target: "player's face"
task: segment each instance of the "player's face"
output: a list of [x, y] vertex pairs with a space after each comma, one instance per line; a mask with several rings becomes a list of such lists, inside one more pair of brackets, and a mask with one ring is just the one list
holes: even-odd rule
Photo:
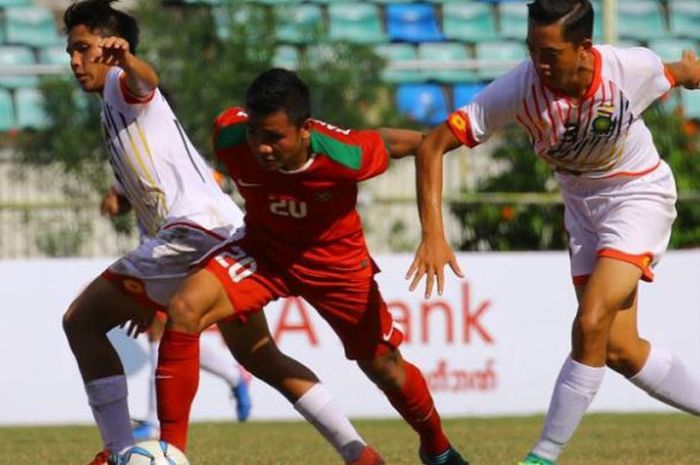
[[102, 37], [90, 30], [87, 26], [81, 25], [77, 25], [70, 30], [68, 34], [66, 50], [70, 57], [70, 63], [73, 73], [82, 89], [86, 92], [102, 92], [108, 71], [110, 66], [100, 63], [94, 63], [94, 58], [100, 55], [99, 42]]
[[528, 30], [527, 43], [531, 59], [542, 82], [551, 89], [564, 92], [571, 91], [571, 87], [575, 85], [579, 71], [584, 63], [592, 45], [589, 39], [582, 44], [576, 44], [564, 40], [562, 26], [559, 22], [549, 25], [537, 25], [530, 22]]
[[268, 115], [257, 116], [250, 111], [247, 129], [247, 139], [252, 152], [262, 167], [267, 170], [294, 170], [302, 167], [308, 158], [308, 147], [309, 133], [304, 123], [301, 128], [292, 122], [285, 111], [281, 110]]

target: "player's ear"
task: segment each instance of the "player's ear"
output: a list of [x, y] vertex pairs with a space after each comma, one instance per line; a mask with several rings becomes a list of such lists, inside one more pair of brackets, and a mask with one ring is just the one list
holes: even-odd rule
[[584, 39], [581, 45], [584, 51], [589, 52], [591, 51], [593, 47], [593, 43], [591, 39], [587, 38], [585, 39]]
[[310, 118], [306, 120], [305, 120], [301, 127], [301, 135], [302, 139], [306, 139], [310, 138], [311, 123], [311, 119]]

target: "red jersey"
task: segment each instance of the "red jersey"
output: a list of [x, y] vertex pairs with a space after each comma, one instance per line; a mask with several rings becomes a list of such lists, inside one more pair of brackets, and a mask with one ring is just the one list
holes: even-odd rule
[[355, 272], [365, 269], [370, 273], [374, 272], [365, 241], [360, 218], [356, 208], [358, 182], [379, 175], [387, 169], [390, 157], [388, 149], [379, 133], [371, 130], [359, 131], [340, 129], [320, 121], [312, 120], [310, 131], [310, 160], [300, 169], [292, 172], [268, 171], [262, 168], [252, 153], [246, 139], [247, 115], [243, 109], [234, 107], [227, 110], [216, 119], [214, 130], [214, 146], [217, 157], [225, 166], [245, 201], [245, 216], [246, 234], [265, 251], [266, 258], [273, 264], [320, 276], [342, 272]]

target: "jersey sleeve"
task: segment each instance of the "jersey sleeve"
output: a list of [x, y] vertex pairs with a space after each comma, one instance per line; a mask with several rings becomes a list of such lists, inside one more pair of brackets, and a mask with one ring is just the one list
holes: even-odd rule
[[222, 112], [215, 120], [212, 132], [212, 144], [217, 158], [222, 162], [226, 162], [227, 153], [245, 143], [246, 139], [246, 127], [248, 116], [242, 108], [238, 107], [232, 107]]
[[311, 131], [311, 149], [314, 153], [323, 154], [333, 161], [336, 167], [335, 173], [338, 177], [359, 182], [376, 176], [384, 172], [388, 168], [390, 156], [388, 147], [379, 132], [375, 130], [351, 130], [341, 129], [323, 122], [315, 121]]
[[633, 114], [639, 115], [654, 101], [668, 92], [673, 86], [672, 79], [668, 73], [665, 65], [659, 56], [651, 50], [643, 47], [623, 48], [613, 48], [621, 78], [620, 87], [629, 100]]
[[520, 103], [522, 83], [529, 66], [529, 62], [524, 62], [510, 72], [490, 83], [483, 91], [479, 93], [473, 101], [457, 110], [448, 116], [446, 123], [456, 138], [463, 144], [471, 148], [483, 143], [496, 131], [514, 122], [516, 118], [518, 104]]
[[126, 114], [134, 115], [139, 113], [150, 103], [156, 98], [163, 98], [158, 88], [154, 89], [148, 96], [143, 97], [135, 96], [128, 88], [126, 84], [126, 75], [124, 71], [117, 67], [113, 67], [108, 73], [105, 83], [104, 94], [105, 100]]

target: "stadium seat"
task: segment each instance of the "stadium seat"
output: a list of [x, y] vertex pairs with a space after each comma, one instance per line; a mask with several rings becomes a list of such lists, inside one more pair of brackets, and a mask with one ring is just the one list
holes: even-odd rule
[[[30, 48], [23, 46], [0, 46], [0, 67], [21, 66], [33, 65], [36, 64], [33, 52]], [[0, 87], [14, 89], [24, 87], [35, 87], [38, 83], [38, 77], [35, 75], [6, 75], [0, 77]]]
[[11, 95], [9, 91], [2, 89], [0, 89], [0, 132], [5, 132], [15, 127], [14, 120], [14, 109]]
[[321, 11], [319, 5], [307, 4], [296, 4], [298, 5], [280, 7], [276, 9], [277, 16], [279, 23], [277, 31], [277, 38], [282, 42], [301, 44], [312, 43], [324, 33]]
[[518, 1], [516, 2], [500, 3], [498, 6], [500, 17], [500, 36], [509, 39], [525, 40], [527, 35], [528, 23], [528, 11], [526, 2]]
[[38, 62], [41, 64], [60, 65], [64, 65], [69, 68], [70, 66], [70, 58], [66, 51], [64, 46], [51, 46], [49, 47], [44, 47], [39, 50], [38, 57]]
[[497, 39], [497, 35], [492, 14], [491, 7], [487, 4], [475, 2], [474, 3], [464, 2], [458, 3], [448, 3], [443, 6], [443, 33], [447, 39], [468, 42], [477, 42]]
[[421, 65], [422, 73], [425, 81], [436, 81], [444, 83], [450, 83], [472, 81], [477, 79], [476, 71], [464, 69], [446, 68], [458, 61], [468, 60], [470, 58], [464, 45], [460, 43], [423, 43], [418, 46], [418, 56], [421, 61], [427, 63]]
[[405, 84], [398, 87], [396, 95], [396, 100], [399, 111], [411, 119], [423, 124], [436, 125], [446, 120], [448, 113], [447, 99], [441, 86], [432, 84]]
[[[411, 61], [418, 65], [418, 56], [414, 45], [403, 43], [396, 43], [394, 44], [383, 44], [375, 47], [375, 52], [389, 62], [399, 63]], [[393, 69], [385, 68], [382, 72], [382, 79], [384, 82], [397, 84], [402, 83], [414, 83], [423, 81], [423, 77], [417, 66], [412, 69]]]
[[527, 58], [527, 54], [522, 42], [508, 41], [496, 41], [494, 42], [485, 42], [476, 44], [476, 58], [480, 60], [500, 60], [512, 62], [498, 67], [481, 67], [477, 73], [480, 79], [485, 80], [492, 80], [504, 74], [510, 69], [517, 65], [517, 63]]
[[619, 38], [623, 38], [644, 41], [663, 37], [667, 36], [661, 9], [659, 3], [654, 0], [639, 0], [632, 2], [618, 2], [617, 7], [617, 11], [618, 21], [617, 26]]
[[682, 96], [684, 111], [684, 115], [688, 118], [696, 120], [700, 120], [700, 92], [696, 90], [690, 91], [692, 90], [682, 89]]
[[486, 86], [484, 83], [465, 83], [463, 84], [458, 84], [453, 87], [453, 95], [454, 109], [459, 108], [471, 102]]
[[392, 40], [416, 43], [442, 41], [443, 37], [438, 28], [437, 19], [434, 7], [429, 4], [417, 3], [415, 4], [391, 4], [386, 6], [386, 19], [388, 34]]
[[46, 127], [48, 123], [48, 119], [43, 107], [43, 96], [39, 90], [31, 88], [18, 89], [15, 93], [16, 101], [16, 106], [17, 126], [22, 129], [27, 128], [32, 128], [36, 129]]
[[669, 16], [670, 30], [673, 35], [677, 37], [684, 37], [696, 39], [700, 39], [700, 3], [696, 0], [669, 0], [668, 6], [669, 12]]
[[9, 7], [5, 9], [6, 42], [14, 44], [23, 44], [38, 47], [60, 44], [60, 39], [58, 35], [55, 21], [51, 12], [47, 8], [36, 6], [29, 7]]
[[18, 6], [30, 6], [34, 3], [33, 2], [32, 0], [0, 0], [0, 8], [4, 8]]
[[658, 39], [650, 42], [649, 47], [657, 53], [661, 57], [663, 61], [668, 62], [677, 61], [681, 59], [683, 50], [695, 50], [696, 54], [700, 52], [696, 42], [686, 39], [677, 39], [669, 38], [667, 39]]
[[328, 6], [329, 24], [329, 37], [334, 40], [346, 40], [352, 42], [359, 43], [372, 44], [386, 42], [387, 39], [382, 29], [382, 24], [377, 6], [370, 3], [344, 3], [332, 4]]
[[273, 66], [293, 70], [298, 69], [300, 60], [298, 47], [290, 45], [281, 45], [276, 48], [272, 62]]

